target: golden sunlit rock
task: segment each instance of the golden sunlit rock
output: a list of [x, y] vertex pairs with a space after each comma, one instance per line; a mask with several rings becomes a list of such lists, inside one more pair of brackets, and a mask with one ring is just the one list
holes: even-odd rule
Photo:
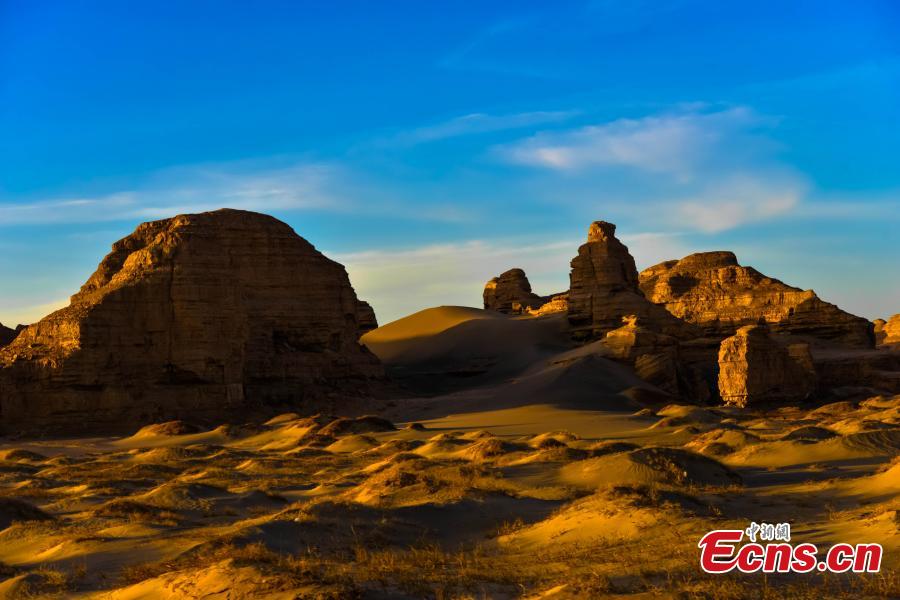
[[705, 252], [690, 255], [680, 260], [667, 261], [641, 271], [639, 285], [648, 299], [662, 305], [674, 315], [700, 327], [707, 336], [726, 337], [734, 334], [738, 328], [764, 320], [773, 332], [806, 335], [855, 347], [872, 348], [874, 341], [871, 324], [867, 320], [842, 311], [836, 306], [822, 300], [811, 290], [801, 290], [764, 275], [751, 267], [740, 266], [733, 252]]
[[779, 402], [784, 404], [801, 402], [811, 394], [815, 386], [815, 375], [808, 346], [804, 344], [783, 345], [771, 337], [765, 325], [749, 325], [740, 328], [735, 334], [722, 342], [719, 352], [718, 363], [719, 368], [718, 385], [720, 395], [725, 403], [744, 408], [749, 405]]

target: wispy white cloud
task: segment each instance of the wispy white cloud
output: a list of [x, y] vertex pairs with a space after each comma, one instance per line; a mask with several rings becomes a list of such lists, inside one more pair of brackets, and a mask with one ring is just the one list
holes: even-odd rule
[[128, 192], [122, 192], [91, 198], [69, 198], [22, 203], [10, 203], [0, 204], [0, 226], [11, 226], [29, 224], [80, 222], [115, 219], [110, 215], [117, 215], [133, 210], [135, 205], [135, 194]]
[[606, 194], [627, 198], [633, 212], [658, 227], [712, 233], [791, 214], [801, 206], [809, 185], [803, 175], [778, 159], [779, 144], [766, 133], [777, 123], [776, 119], [760, 115], [746, 106], [714, 110], [702, 104], [636, 119], [623, 119], [566, 130], [546, 131], [495, 148], [495, 153], [507, 161], [590, 181]]
[[799, 178], [789, 175], [778, 177], [770, 174], [764, 178], [754, 174], [738, 174], [729, 176], [721, 180], [715, 180], [696, 195], [667, 202], [654, 203], [650, 210], [677, 222], [688, 223], [698, 230], [707, 233], [714, 233], [727, 230], [737, 226], [764, 221], [791, 213], [799, 206], [806, 191], [806, 184]]
[[764, 119], [744, 106], [715, 112], [678, 112], [635, 119], [619, 119], [606, 123], [562, 131], [542, 132], [510, 144], [499, 146], [496, 150], [500, 156], [511, 162], [557, 170], [581, 170], [594, 167], [626, 167], [654, 173], [672, 174], [682, 181], [692, 179], [703, 165], [721, 158], [714, 153], [726, 139], [762, 123]]
[[159, 218], [185, 212], [196, 212], [226, 207], [265, 211], [325, 209], [336, 209], [342, 205], [342, 200], [329, 189], [329, 184], [338, 177], [333, 166], [317, 164], [305, 164], [290, 167], [242, 173], [240, 165], [207, 166], [173, 169], [158, 173], [140, 188], [92, 197], [65, 198], [24, 203], [0, 203], [0, 225], [95, 222], [135, 219]]
[[442, 140], [463, 136], [511, 130], [565, 121], [577, 115], [579, 111], [532, 111], [506, 114], [473, 113], [457, 117], [438, 123], [417, 128], [397, 135], [391, 141], [400, 145], [411, 145]]
[[170, 217], [176, 214], [208, 211], [226, 207], [263, 212], [317, 211], [341, 214], [368, 214], [393, 215], [399, 218], [440, 222], [466, 222], [473, 213], [458, 206], [436, 203], [419, 203], [414, 210], [400, 198], [391, 194], [386, 186], [370, 186], [364, 177], [341, 164], [305, 162], [277, 167], [237, 162], [211, 165], [193, 165], [169, 169], [153, 174], [134, 189], [89, 197], [60, 198], [27, 202], [0, 202], [0, 227], [31, 224], [92, 223], [127, 220], [144, 220]]

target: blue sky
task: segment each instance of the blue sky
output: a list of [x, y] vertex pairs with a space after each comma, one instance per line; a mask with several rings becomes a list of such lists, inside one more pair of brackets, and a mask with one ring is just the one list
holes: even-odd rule
[[746, 263], [871, 319], [900, 311], [900, 5], [890, 1], [828, 2], [462, 2], [59, 2], [0, 0], [0, 323], [28, 322], [65, 303], [115, 241], [144, 220], [228, 206], [276, 214], [323, 251], [346, 265], [359, 294], [373, 302], [382, 323], [435, 304], [479, 304], [484, 281], [509, 267], [523, 266], [541, 294], [567, 288], [568, 264], [592, 219], [613, 220], [641, 267], [701, 250], [732, 249]]

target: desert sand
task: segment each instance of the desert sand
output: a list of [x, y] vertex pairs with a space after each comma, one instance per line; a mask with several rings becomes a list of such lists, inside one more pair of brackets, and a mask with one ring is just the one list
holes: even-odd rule
[[[146, 426], [126, 437], [3, 440], [0, 450], [0, 562], [4, 578], [0, 598], [53, 597], [122, 600], [161, 598], [758, 598], [897, 598], [900, 532], [900, 396], [759, 410], [668, 403], [629, 369], [606, 358], [597, 344], [575, 345], [566, 333], [564, 315], [514, 316], [465, 307], [437, 307], [366, 333], [362, 340], [404, 387], [376, 416], [339, 417], [284, 414], [264, 422], [199, 427], [176, 421]], [[791, 522], [793, 539], [819, 544], [877, 542], [886, 550], [882, 573], [869, 575], [705, 575], [698, 567], [697, 539], [711, 529], [744, 529], [750, 521]]]

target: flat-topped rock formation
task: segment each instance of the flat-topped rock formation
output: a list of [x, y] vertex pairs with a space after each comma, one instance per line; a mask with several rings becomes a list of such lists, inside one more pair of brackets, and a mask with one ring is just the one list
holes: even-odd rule
[[227, 418], [245, 411], [290, 406], [297, 410], [330, 407], [344, 398], [365, 396], [369, 379], [383, 373], [379, 361], [357, 342], [361, 331], [359, 304], [343, 266], [325, 257], [286, 224], [262, 214], [229, 209], [145, 223], [116, 244], [67, 307], [30, 326], [0, 352], [0, 420], [5, 432], [62, 430], [70, 433], [111, 429], [174, 418]]
[[639, 279], [634, 260], [626, 246], [615, 237], [615, 225], [604, 221], [595, 221], [589, 229], [587, 242], [579, 247], [578, 254], [571, 262], [568, 308], [569, 321], [576, 336], [584, 338], [600, 338], [607, 332], [620, 327], [624, 316], [633, 315], [640, 318], [643, 326], [658, 332], [680, 337], [690, 334], [692, 328], [661, 307], [647, 300], [639, 286]]
[[799, 402], [809, 396], [815, 388], [815, 375], [808, 345], [804, 344], [784, 345], [774, 339], [765, 325], [749, 325], [739, 328], [736, 334], [724, 340], [720, 347], [718, 361], [719, 368], [718, 385], [720, 395], [725, 403], [741, 407], [756, 404], [779, 402]]
[[707, 335], [724, 338], [734, 334], [740, 327], [764, 320], [773, 332], [809, 336], [859, 348], [872, 348], [874, 341], [872, 324], [820, 299], [812, 290], [801, 290], [769, 277], [750, 267], [741, 266], [733, 253], [721, 251], [692, 254], [682, 259], [667, 261], [644, 270], [640, 275], [640, 288], [649, 300], [663, 306], [675, 316], [700, 327]]

